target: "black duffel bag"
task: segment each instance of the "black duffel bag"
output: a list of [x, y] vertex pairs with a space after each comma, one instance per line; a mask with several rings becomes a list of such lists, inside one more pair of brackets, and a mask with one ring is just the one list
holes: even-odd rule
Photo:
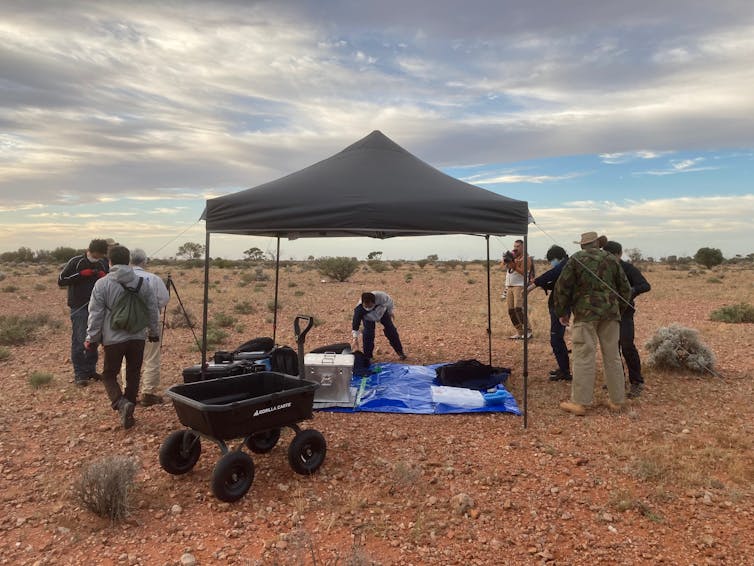
[[505, 368], [501, 368], [482, 363], [474, 358], [467, 360], [462, 360], [436, 368], [437, 381], [442, 385], [482, 390], [494, 387], [503, 381], [509, 371]]

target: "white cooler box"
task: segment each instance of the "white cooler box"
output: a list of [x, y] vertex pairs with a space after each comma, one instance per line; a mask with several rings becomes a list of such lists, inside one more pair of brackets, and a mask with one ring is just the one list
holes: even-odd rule
[[354, 355], [350, 354], [320, 353], [311, 353], [304, 356], [305, 379], [320, 383], [320, 387], [315, 392], [314, 401], [328, 403], [343, 403], [347, 405], [353, 405], [353, 397], [350, 386], [353, 373]]

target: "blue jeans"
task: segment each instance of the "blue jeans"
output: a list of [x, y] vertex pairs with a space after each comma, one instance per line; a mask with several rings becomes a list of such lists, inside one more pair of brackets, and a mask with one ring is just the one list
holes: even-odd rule
[[76, 381], [85, 381], [92, 377], [96, 372], [96, 368], [98, 357], [97, 350], [85, 350], [84, 345], [87, 333], [88, 317], [88, 305], [83, 305], [75, 309], [72, 307], [70, 316], [72, 325], [71, 350], [71, 359], [74, 371], [74, 376]]
[[[383, 326], [384, 333], [390, 344], [397, 354], [402, 355], [403, 349], [398, 332], [389, 313], [386, 312], [379, 321]], [[363, 341], [364, 353], [366, 357], [371, 359], [373, 355], [376, 323], [373, 321], [363, 320], [364, 329], [363, 334]]]
[[570, 375], [570, 368], [568, 351], [564, 337], [565, 333], [565, 328], [560, 322], [553, 308], [549, 308], [550, 318], [550, 344], [559, 369], [566, 375]]

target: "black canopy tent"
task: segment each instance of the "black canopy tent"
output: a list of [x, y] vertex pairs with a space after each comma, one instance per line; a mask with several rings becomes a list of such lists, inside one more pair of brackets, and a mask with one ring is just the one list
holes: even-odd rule
[[[282, 178], [236, 193], [207, 200], [203, 218], [206, 224], [205, 275], [202, 356], [202, 368], [206, 362], [210, 240], [211, 233], [277, 237], [277, 263], [280, 238], [366, 236], [380, 239], [401, 236], [464, 234], [483, 236], [486, 240], [487, 262], [488, 343], [491, 363], [491, 307], [489, 236], [522, 235], [526, 254], [528, 225], [530, 218], [527, 202], [508, 198], [449, 176], [423, 162], [377, 130], [333, 156]], [[528, 344], [524, 339], [524, 425], [527, 417]], [[276, 331], [279, 263], [276, 268], [273, 335]]]

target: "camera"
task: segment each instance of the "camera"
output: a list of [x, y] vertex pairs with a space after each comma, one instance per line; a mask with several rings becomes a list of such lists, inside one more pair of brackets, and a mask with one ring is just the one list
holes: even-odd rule
[[505, 264], [514, 262], [514, 256], [512, 252], [510, 251], [506, 251], [503, 256], [503, 263], [505, 263]]

